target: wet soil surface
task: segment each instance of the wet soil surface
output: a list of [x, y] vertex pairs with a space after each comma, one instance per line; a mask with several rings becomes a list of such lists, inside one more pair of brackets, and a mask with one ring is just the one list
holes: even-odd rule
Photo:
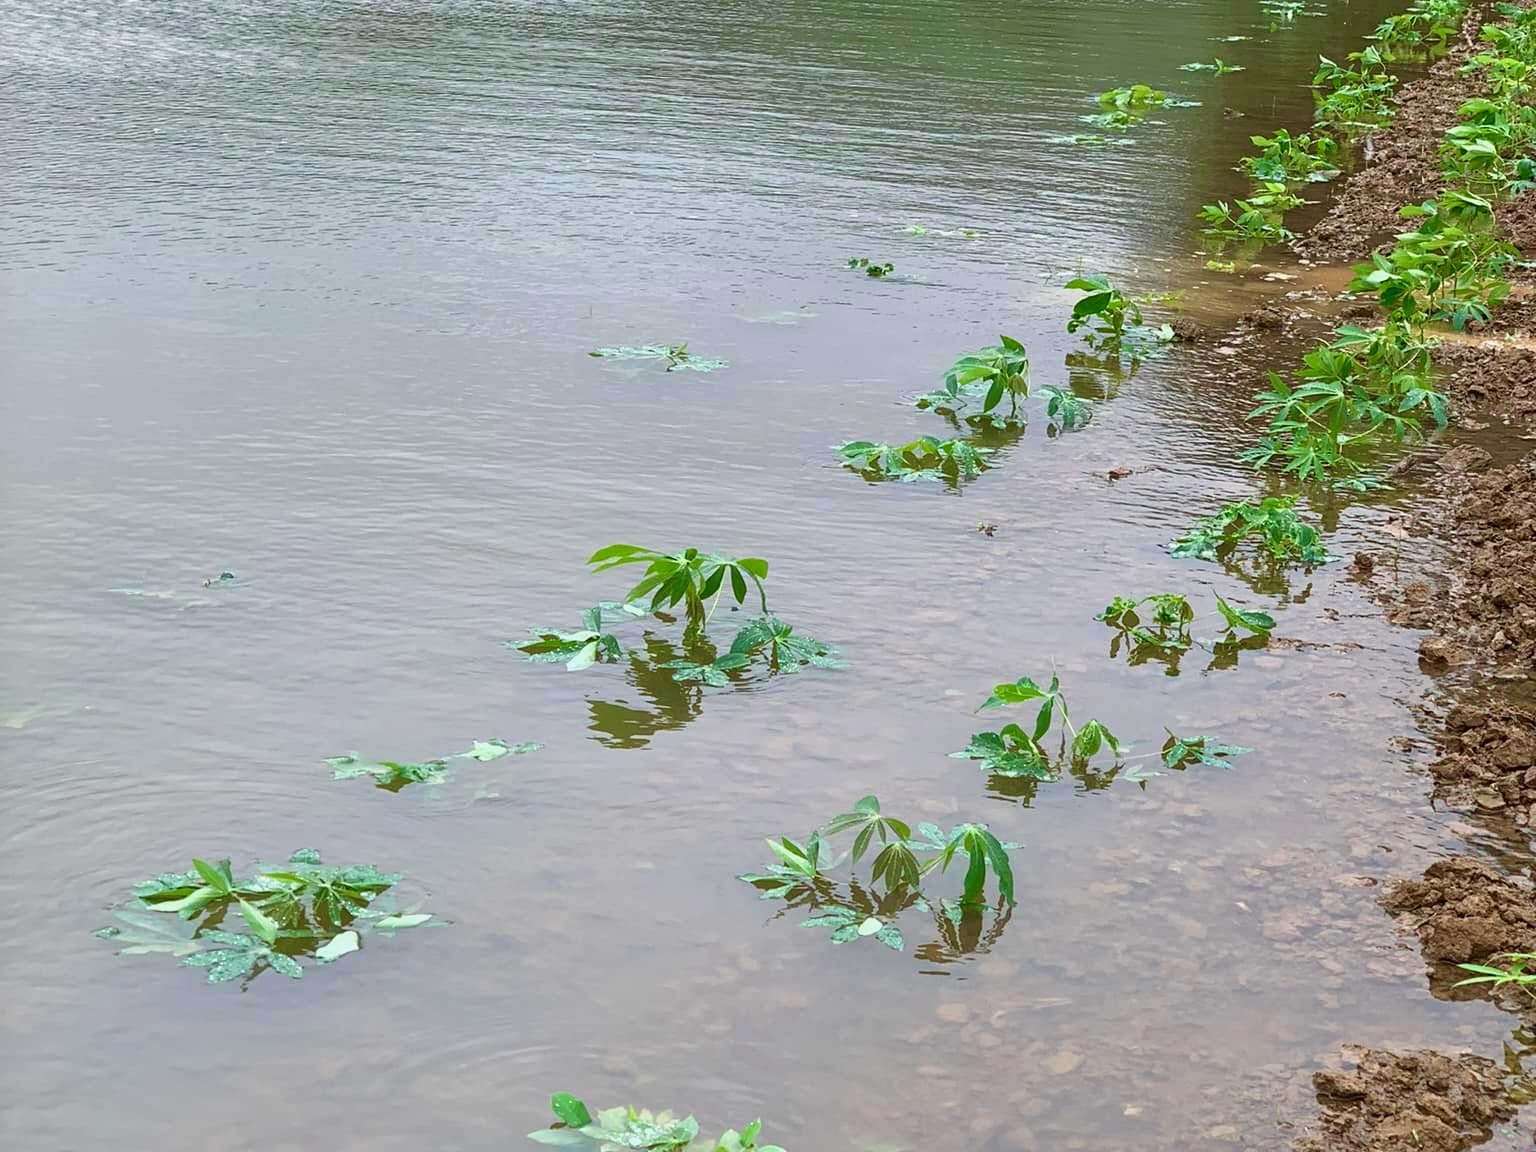
[[1347, 1052], [1356, 1065], [1354, 1070], [1321, 1070], [1312, 1078], [1321, 1112], [1318, 1131], [1300, 1136], [1294, 1144], [1298, 1152], [1384, 1152], [1409, 1148], [1430, 1152], [1457, 1152], [1488, 1140], [1492, 1124], [1512, 1119], [1516, 1111], [1504, 1098], [1500, 1069], [1491, 1060], [1471, 1055], [1452, 1056], [1428, 1050], [1396, 1052], [1355, 1048]]
[[1462, 856], [1436, 861], [1420, 879], [1401, 879], [1386, 885], [1381, 903], [1406, 928], [1418, 934], [1424, 959], [1433, 963], [1483, 963], [1502, 952], [1536, 952], [1536, 892], [1528, 882], [1508, 877], [1474, 858]]

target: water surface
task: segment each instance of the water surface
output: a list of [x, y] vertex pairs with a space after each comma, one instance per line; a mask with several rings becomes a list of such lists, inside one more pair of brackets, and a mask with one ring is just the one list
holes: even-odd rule
[[[837, 467], [829, 446], [851, 437], [903, 440], [944, 426], [907, 405], [960, 352], [1007, 332], [1027, 342], [1040, 382], [1068, 381], [1065, 277], [1099, 268], [1144, 291], [1186, 287], [1207, 319], [1243, 310], [1256, 292], [1203, 270], [1195, 208], [1243, 186], [1230, 170], [1252, 131], [1307, 122], [1312, 57], [1346, 51], [1395, 3], [1354, 2], [1271, 32], [1257, 4], [1221, 0], [937, 4], [144, 2], [0, 1], [7, 225], [0, 237], [3, 397], [4, 772], [8, 1145], [28, 1149], [508, 1148], [543, 1120], [550, 1091], [696, 1110], [707, 1128], [763, 1116], [788, 1147], [1281, 1148], [1312, 1109], [1305, 1075], [1341, 1043], [1497, 1045], [1503, 1026], [1493, 1009], [1436, 1003], [1371, 897], [1369, 878], [1416, 872], [1450, 835], [1389, 743], [1421, 689], [1410, 635], [1387, 632], [1363, 593], [1332, 568], [1267, 597], [1215, 566], [1171, 560], [1161, 546], [1196, 514], [1254, 490], [1230, 459], [1260, 363], [1184, 348], [1119, 380], [1084, 369], [1070, 381], [1105, 400], [1087, 431], [1051, 439], [1039, 420], [966, 489], [865, 483]], [[451, 928], [401, 937], [291, 985], [268, 974], [242, 994], [155, 957], [117, 958], [89, 935], [130, 881], [200, 855], [275, 860], [302, 845], [408, 872]], [[842, 650], [852, 666], [726, 693], [669, 687], [644, 670], [527, 665], [500, 643], [623, 591], [622, 579], [586, 575], [584, 557], [615, 539], [767, 556], [774, 609]], [[761, 836], [804, 831], [869, 791], [912, 820], [984, 820], [1018, 843], [1019, 906], [987, 948], [957, 955], [910, 913], [908, 952], [829, 944], [732, 878], [765, 862]], [[968, 713], [994, 682], [1057, 669], [1073, 705], [1147, 752], [1170, 726], [1255, 747], [1239, 765], [1093, 790], [1068, 781], [1027, 795], [948, 757], [979, 725]], [[1126, 667], [1093, 614], [1113, 596], [1170, 589], [1276, 608], [1283, 636], [1364, 646], [1244, 654], [1236, 669]], [[331, 782], [321, 758], [347, 750], [419, 760], [492, 736], [545, 743], [539, 754], [465, 770], [436, 796]], [[1157, 116], [1121, 148], [1062, 145], [1101, 88], [1139, 80], [1203, 103]], [[703, 376], [589, 359], [593, 346], [681, 341], [732, 366]], [[1373, 538], [1386, 508], [1345, 514], [1337, 549]], [[841, 267], [854, 254], [895, 262], [898, 275], [876, 283]], [[1218, 54], [1249, 69], [1218, 80], [1177, 66]]]

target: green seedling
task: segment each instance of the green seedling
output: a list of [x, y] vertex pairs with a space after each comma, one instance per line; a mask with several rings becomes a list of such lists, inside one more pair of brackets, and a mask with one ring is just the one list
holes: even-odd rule
[[1204, 266], [1207, 270], [1211, 271], [1231, 274], [1237, 272], [1237, 265], [1235, 261], [1227, 260], [1211, 259], [1206, 261]]
[[1144, 118], [1144, 114], [1125, 108], [1113, 108], [1103, 112], [1087, 115], [1080, 118], [1083, 122], [1100, 129], [1122, 131], [1141, 122]]
[[847, 268], [861, 271], [870, 278], [882, 278], [894, 272], [894, 265], [888, 262], [882, 263], [872, 260], [867, 257], [857, 257], [848, 259]]
[[584, 1102], [568, 1093], [557, 1093], [550, 1100], [556, 1123], [550, 1127], [529, 1133], [529, 1138], [544, 1144], [560, 1146], [596, 1145], [603, 1152], [627, 1149], [639, 1152], [707, 1152], [711, 1148], [716, 1152], [785, 1152], [781, 1147], [757, 1144], [761, 1131], [761, 1120], [755, 1120], [740, 1130], [728, 1129], [712, 1143], [698, 1141], [699, 1125], [692, 1115], [679, 1119], [670, 1113], [624, 1107], [606, 1109], [592, 1114]]
[[1161, 759], [1165, 769], [1181, 771], [1194, 765], [1207, 765], [1229, 768], [1229, 758], [1251, 752], [1249, 748], [1221, 743], [1205, 736], [1190, 738], [1178, 736], [1166, 728], [1167, 738], [1161, 749]]
[[796, 634], [793, 627], [770, 614], [745, 624], [733, 640], [730, 650], [731, 654], [749, 657], [763, 656], [772, 671], [788, 674], [798, 673], [803, 667], [841, 669], [847, 666], [836, 658], [837, 650], [810, 637]]
[[[946, 371], [942, 389], [918, 397], [917, 407], [942, 412], [958, 413], [972, 405], [978, 405], [981, 414], [1008, 422], [1019, 420], [1018, 403], [1029, 396], [1029, 359], [1023, 343], [1006, 336], [1000, 336], [998, 345], [984, 347], [961, 357]], [[1009, 404], [1009, 415], [1002, 419], [994, 414], [1006, 397]]]
[[1295, 509], [1296, 496], [1264, 498], [1258, 505], [1247, 502], [1234, 502], [1225, 505], [1214, 515], [1198, 519], [1191, 530], [1168, 545], [1173, 556], [1216, 561], [1230, 554], [1244, 541], [1255, 538], [1273, 562], [1282, 565], [1297, 564], [1309, 569], [1335, 560], [1328, 552], [1316, 528], [1302, 521]]
[[1139, 300], [1125, 294], [1104, 275], [1088, 275], [1073, 278], [1064, 287], [1085, 293], [1075, 304], [1066, 326], [1069, 333], [1082, 331], [1090, 346], [1100, 351], [1129, 350], [1133, 356], [1142, 350], [1170, 343], [1174, 337], [1171, 325], [1145, 326]]
[[1339, 175], [1337, 142], [1329, 135], [1304, 133], [1294, 136], [1284, 129], [1277, 129], [1272, 136], [1254, 135], [1249, 138], [1261, 151], [1258, 155], [1246, 157], [1239, 164], [1239, 170], [1266, 184], [1301, 180], [1317, 182], [1330, 180]]
[[[160, 875], [134, 886], [134, 898], [113, 911], [119, 923], [96, 931], [94, 935], [118, 943], [123, 954], [163, 952], [180, 957], [184, 966], [206, 969], [210, 983], [250, 980], [267, 968], [294, 979], [302, 977], [300, 959], [306, 956], [324, 963], [357, 949], [361, 931], [376, 929], [387, 931], [416, 926], [432, 918], [429, 914], [390, 915], [376, 911], [372, 904], [402, 878], [367, 866], [325, 868], [314, 850], [301, 850], [281, 869], [261, 870], [237, 879], [226, 859], [213, 864], [196, 858], [190, 871]], [[219, 926], [230, 911], [237, 911], [250, 934], [226, 932]], [[191, 929], [175, 932], [166, 914], [173, 913]]]
[[[1000, 731], [975, 733], [965, 750], [951, 754], [951, 758], [975, 760], [994, 775], [1048, 780], [1058, 778], [1058, 763], [1065, 760], [1073, 764], [1085, 764], [1105, 748], [1118, 759], [1125, 750], [1108, 728], [1097, 720], [1090, 720], [1078, 728], [1072, 721], [1058, 678], [1053, 674], [1049, 687], [1043, 688], [1028, 677], [997, 685], [978, 709], [979, 713], [1013, 704], [1039, 702], [1032, 730], [1028, 731], [1016, 724], [1005, 725]], [[1062, 724], [1055, 756], [1047, 750], [1046, 741], [1058, 716]]]
[[1238, 200], [1231, 204], [1223, 201], [1202, 205], [1198, 215], [1205, 225], [1203, 230], [1207, 235], [1228, 239], [1256, 241], [1266, 244], [1287, 242], [1294, 239], [1294, 233], [1284, 227], [1280, 217], [1284, 209], [1275, 207], [1278, 197], [1286, 194], [1282, 184], [1280, 193], [1267, 191], [1267, 184], [1248, 200]]
[[1490, 984], [1496, 989], [1511, 985], [1518, 986], [1528, 993], [1536, 995], [1536, 972], [1526, 970], [1536, 964], [1536, 954], [1516, 953], [1505, 953], [1493, 957], [1494, 960], [1503, 960], [1508, 966], [1504, 968], [1488, 965], [1461, 963], [1457, 967], [1474, 975], [1458, 982], [1455, 987], [1480, 984]]
[[1208, 71], [1218, 76], [1245, 70], [1243, 66], [1228, 64], [1218, 57], [1211, 62], [1192, 62], [1180, 66], [1180, 70], [1195, 72], [1196, 71]]
[[1318, 123], [1348, 133], [1375, 127], [1395, 114], [1389, 101], [1396, 87], [1397, 77], [1387, 72], [1383, 58], [1376, 46], [1348, 54], [1346, 65], [1341, 65], [1326, 57], [1321, 57], [1312, 85], [1317, 97], [1316, 119]]
[[[945, 872], [958, 855], [968, 860], [960, 905], [983, 905], [989, 874], [995, 877], [1000, 902], [1012, 905], [1016, 895], [1009, 851], [1018, 846], [1001, 842], [984, 824], [960, 824], [946, 835], [935, 824], [920, 824], [915, 832], [906, 822], [883, 813], [877, 797], [865, 796], [849, 810], [834, 817], [801, 844], [787, 838], [766, 841], [779, 862], [762, 872], [743, 875], [739, 878], [759, 889], [763, 899], [785, 899], [792, 907], [800, 904], [831, 905], [801, 926], [832, 928], [832, 942], [843, 943], [871, 935], [898, 952], [905, 946], [900, 931], [892, 921], [905, 907], [931, 907], [920, 891], [923, 878], [935, 870]], [[856, 881], [850, 881], [851, 898], [847, 901], [831, 899], [824, 877], [826, 871], [847, 858], [855, 869], [873, 850], [870, 883], [884, 888], [885, 897], [875, 906]], [[852, 832], [853, 842], [846, 857], [831, 857], [825, 838]]]
[[642, 617], [649, 612], [644, 606], [628, 603], [620, 604], [606, 602], [587, 609], [582, 616], [582, 628], [571, 633], [539, 628], [531, 629], [532, 639], [524, 641], [505, 641], [505, 646], [523, 652], [531, 662], [564, 662], [568, 671], [579, 671], [599, 662], [617, 663], [623, 655], [622, 646], [615, 635], [605, 630], [605, 618], [626, 617], [632, 619]]
[[728, 366], [726, 361], [695, 356], [688, 352], [688, 347], [685, 343], [675, 345], [634, 347], [626, 346], [599, 348], [588, 353], [591, 357], [622, 360], [641, 359], [660, 359], [665, 361], [665, 370], [669, 372], [677, 370], [708, 372]]
[[526, 754], [540, 749], [542, 745], [535, 743], [508, 744], [498, 738], [488, 741], [475, 741], [469, 750], [449, 758], [439, 758], [420, 763], [373, 761], [361, 757], [355, 752], [327, 758], [325, 762], [333, 768], [333, 780], [373, 777], [377, 788], [396, 793], [411, 783], [438, 783], [447, 779], [450, 758], [488, 762], [512, 755]]
[[1385, 18], [1368, 38], [1377, 41], [1384, 50], [1403, 46], [1444, 45], [1459, 28], [1466, 9], [1465, 0], [1421, 0], [1406, 12]]
[[1096, 99], [1101, 107], [1112, 110], [1132, 112], [1142, 112], [1154, 108], [1197, 106], [1198, 102], [1181, 100], [1170, 97], [1167, 93], [1144, 84], [1134, 84], [1129, 86], [1115, 88], [1099, 93]]
[[629, 544], [614, 544], [598, 550], [587, 560], [596, 573], [637, 563], [646, 565], [645, 575], [625, 596], [625, 603], [636, 602], [649, 595], [652, 613], [682, 604], [690, 624], [702, 627], [709, 620], [703, 603], [713, 597], [710, 614], [728, 586], [738, 605], [746, 600], [749, 583], [757, 589], [763, 614], [769, 613], [762, 581], [768, 576], [768, 561], [753, 557], [737, 558], [716, 554], [705, 554], [692, 547], [671, 555]]
[[907, 482], [923, 480], [953, 481], [974, 478], [987, 468], [986, 459], [994, 450], [959, 439], [940, 440], [930, 436], [923, 436], [899, 446], [880, 442], [852, 441], [837, 445], [837, 451], [846, 466], [871, 480], [895, 479]]

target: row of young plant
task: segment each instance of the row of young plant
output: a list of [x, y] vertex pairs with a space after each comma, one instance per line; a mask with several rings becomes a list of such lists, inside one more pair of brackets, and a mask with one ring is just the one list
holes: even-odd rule
[[[1352, 142], [1391, 119], [1395, 111], [1391, 101], [1399, 80], [1387, 66], [1395, 60], [1427, 58], [1443, 50], [1448, 40], [1461, 27], [1468, 0], [1421, 0], [1406, 12], [1383, 20], [1371, 37], [1374, 43], [1345, 57], [1343, 65], [1323, 56], [1311, 83], [1317, 98], [1313, 130], [1293, 135], [1282, 128], [1269, 136], [1253, 135], [1250, 140], [1260, 151], [1243, 159], [1237, 169], [1254, 180], [1249, 195], [1232, 203], [1220, 201], [1202, 206], [1200, 214], [1206, 235], [1220, 242], [1235, 241], [1260, 245], [1290, 241], [1295, 236], [1284, 224], [1285, 213], [1308, 202], [1295, 190], [1297, 185], [1334, 180]], [[1233, 271], [1232, 263], [1212, 259], [1208, 268]]]
[[1400, 210], [1409, 227], [1396, 235], [1390, 248], [1355, 267], [1349, 291], [1375, 297], [1383, 316], [1379, 327], [1344, 326], [1304, 357], [1296, 380], [1273, 374], [1252, 415], [1268, 423], [1260, 442], [1242, 455], [1245, 462], [1306, 480], [1359, 489], [1381, 484], [1369, 471], [1385, 447], [1424, 438], [1427, 426], [1443, 428], [1449, 406], [1432, 379], [1432, 353], [1438, 343], [1429, 326], [1443, 323], [1458, 331], [1473, 323], [1485, 323], [1511, 290], [1507, 275], [1520, 253], [1500, 235], [1493, 212], [1498, 201], [1536, 186], [1536, 170], [1527, 154], [1536, 138], [1536, 111], [1527, 105], [1536, 58], [1536, 11], [1500, 4], [1503, 23], [1482, 29], [1487, 48], [1470, 59], [1462, 71], [1481, 74], [1488, 93], [1461, 104], [1458, 123], [1446, 132], [1439, 151], [1445, 186], [1439, 197]]
[[[1022, 430], [1027, 422], [1025, 404], [1032, 399], [1042, 399], [1049, 434], [1080, 429], [1092, 419], [1093, 405], [1068, 387], [1033, 384], [1028, 351], [1020, 340], [1004, 335], [998, 342], [961, 355], [944, 373], [941, 386], [914, 399], [915, 407], [944, 417], [957, 432], [963, 427], [970, 435], [945, 438], [924, 435], [902, 444], [868, 440], [850, 440], [835, 447], [845, 466], [871, 482], [937, 480], [956, 486], [985, 472], [995, 449], [984, 441], [988, 436]], [[1081, 293], [1066, 324], [1067, 332], [1079, 335], [1101, 362], [1136, 361], [1156, 353], [1176, 338], [1170, 324], [1146, 324], [1142, 306], [1147, 299], [1130, 297], [1103, 275], [1083, 275], [1068, 281], [1065, 288]]]
[[[799, 840], [784, 836], [767, 841], [776, 861], [741, 878], [768, 899], [811, 912], [801, 926], [827, 930], [834, 944], [870, 940], [900, 952], [907, 942], [896, 918], [912, 909], [929, 915], [936, 938], [916, 951], [926, 963], [943, 963], [990, 948], [1006, 926], [1016, 895], [1011, 850], [983, 824], [965, 822], [945, 832], [934, 824], [911, 825], [882, 811], [878, 798], [869, 795]], [[1074, 725], [1057, 676], [1044, 686], [1027, 677], [996, 686], [979, 712], [1025, 703], [1034, 709], [1034, 721], [976, 734], [955, 757], [974, 761], [998, 779], [1054, 780], [1107, 754], [1121, 778], [1145, 783], [1148, 771], [1127, 764], [1126, 747], [1096, 718]], [[1463, 0], [1422, 0], [1407, 13], [1382, 22], [1374, 48], [1352, 54], [1343, 68], [1325, 59], [1314, 82], [1320, 88], [1319, 123], [1348, 136], [1391, 115], [1386, 100], [1396, 81], [1381, 70], [1383, 61], [1411, 46], [1443, 44], [1460, 22]], [[1339, 143], [1325, 132], [1292, 136], [1283, 131], [1253, 141], [1263, 151], [1242, 165], [1257, 182], [1254, 196], [1206, 217], [1214, 230], [1264, 239], [1289, 238], [1277, 216], [1301, 202], [1288, 185], [1336, 177]], [[1291, 497], [1272, 497], [1257, 503], [1230, 503], [1169, 545], [1174, 555], [1220, 561], [1250, 539], [1272, 565], [1313, 567], [1331, 559], [1316, 528], [1300, 520]], [[959, 359], [946, 374], [942, 389], [919, 398], [918, 405], [978, 428], [1023, 423], [1019, 403], [1030, 395], [1028, 355], [1020, 341], [1007, 338]], [[661, 1149], [706, 1148], [694, 1118], [618, 1107], [593, 1115], [579, 1099], [562, 1092], [551, 1099], [556, 1124], [529, 1134], [545, 1144]], [[838, 447], [848, 465], [874, 479], [926, 479], [980, 474], [988, 451], [963, 440], [923, 437], [902, 446], [855, 440]], [[1097, 617], [1115, 630], [1111, 654], [1122, 646], [1136, 658], [1175, 656], [1193, 646], [1194, 609], [1185, 596], [1165, 592], [1137, 599], [1118, 597]], [[1090, 336], [1118, 353], [1142, 321], [1138, 308], [1104, 278], [1069, 283], [1087, 293], [1068, 330], [1090, 325]], [[1417, 365], [1419, 350], [1391, 337], [1343, 329], [1323, 351], [1374, 367], [1395, 348], [1397, 367]], [[1094, 126], [1105, 129], [1129, 128], [1151, 109], [1181, 103], [1140, 85], [1103, 94]], [[1164, 770], [1225, 762], [1247, 750], [1206, 737], [1186, 738], [1170, 732], [1156, 756]], [[1267, 613], [1239, 609], [1217, 596], [1217, 608], [1226, 627], [1213, 651], [1265, 642], [1275, 622]], [[1044, 389], [1048, 418], [1066, 429], [1087, 421], [1088, 409], [1077, 409], [1060, 389]], [[930, 898], [925, 879], [963, 860], [964, 877], [959, 897]], [[714, 1140], [715, 1152], [757, 1149], [760, 1121]], [[1396, 416], [1406, 421], [1420, 404], [1443, 416], [1443, 401], [1411, 392], [1428, 384], [1417, 376]], [[1433, 306], [1397, 319], [1419, 320], [1412, 340], [1424, 343], [1423, 325], [1445, 309]], [[578, 637], [545, 636], [544, 643], [591, 645], [597, 638], [594, 624]], [[845, 861], [855, 870], [868, 857], [867, 878], [852, 872], [841, 885], [829, 873]], [[1476, 156], [1485, 146], [1463, 147], [1466, 133], [1446, 150]], [[1278, 0], [1288, 20], [1302, 5]], [[834, 837], [851, 835], [846, 851], [833, 849]], [[1452, 291], [1466, 287], [1467, 275], [1452, 275]], [[1290, 467], [1297, 475], [1314, 475], [1315, 468]], [[547, 659], [569, 650], [549, 648]]]

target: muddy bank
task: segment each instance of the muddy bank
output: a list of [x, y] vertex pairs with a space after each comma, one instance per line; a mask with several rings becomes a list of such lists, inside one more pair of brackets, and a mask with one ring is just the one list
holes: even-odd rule
[[1452, 43], [1450, 53], [1433, 64], [1421, 78], [1400, 87], [1395, 99], [1397, 114], [1365, 140], [1363, 164], [1348, 178], [1327, 213], [1292, 246], [1298, 254], [1319, 264], [1359, 259], [1402, 227], [1401, 207], [1437, 197], [1443, 184], [1437, 152], [1445, 131], [1457, 123], [1459, 106], [1482, 91], [1483, 83], [1478, 75], [1462, 75], [1460, 69], [1478, 50], [1478, 36], [1490, 6], [1475, 2], [1469, 9], [1460, 34]]
[[[1433, 631], [1420, 644], [1427, 672], [1477, 662], [1503, 680], [1527, 679], [1536, 665], [1536, 460], [1531, 457], [1495, 469], [1488, 451], [1464, 444], [1440, 456], [1438, 488], [1450, 498], [1424, 528], [1450, 547], [1449, 570], [1441, 580], [1410, 579], [1399, 587], [1381, 589], [1389, 598], [1388, 619], [1396, 625]], [[1470, 743], [1464, 734], [1482, 726], [1472, 724], [1447, 729], [1448, 743], [1459, 747]], [[1381, 565], [1375, 557], [1356, 561], [1355, 569], [1362, 579], [1371, 580]], [[1519, 765], [1500, 763], [1499, 768], [1530, 767], [1530, 760]]]
[[1471, 1055], [1452, 1056], [1428, 1050], [1399, 1052], [1347, 1048], [1346, 1054], [1355, 1064], [1354, 1070], [1321, 1070], [1313, 1076], [1320, 1112], [1317, 1130], [1297, 1137], [1296, 1152], [1395, 1152], [1408, 1148], [1425, 1152], [1460, 1152], [1490, 1138], [1492, 1125], [1513, 1118], [1516, 1110], [1505, 1100], [1500, 1069], [1491, 1060]]
[[1434, 963], [1484, 963], [1500, 953], [1536, 951], [1536, 891], [1529, 883], [1506, 876], [1480, 861], [1464, 856], [1437, 861], [1419, 879], [1403, 879], [1388, 883], [1381, 897], [1382, 906], [1406, 929], [1418, 935], [1424, 960]]

